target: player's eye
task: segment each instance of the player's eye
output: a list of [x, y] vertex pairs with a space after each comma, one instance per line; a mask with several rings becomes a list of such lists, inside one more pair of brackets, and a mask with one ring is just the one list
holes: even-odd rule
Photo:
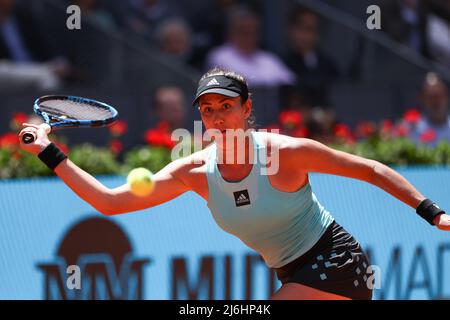
[[203, 108], [202, 112], [204, 115], [208, 115], [212, 113], [212, 108], [210, 107], [207, 107]]
[[231, 107], [232, 106], [227, 103], [226, 103], [222, 105], [222, 109], [225, 110], [227, 110], [231, 108]]

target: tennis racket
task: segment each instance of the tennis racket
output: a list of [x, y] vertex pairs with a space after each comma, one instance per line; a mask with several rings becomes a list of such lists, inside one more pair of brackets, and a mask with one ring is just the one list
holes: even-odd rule
[[[34, 104], [34, 112], [38, 115], [52, 128], [66, 128], [89, 127], [102, 127], [110, 124], [117, 120], [118, 116], [117, 110], [108, 104], [94, 100], [75, 96], [57, 95], [47, 95], [37, 99]], [[26, 144], [33, 143], [37, 137], [32, 133], [25, 133], [22, 137], [22, 141]]]

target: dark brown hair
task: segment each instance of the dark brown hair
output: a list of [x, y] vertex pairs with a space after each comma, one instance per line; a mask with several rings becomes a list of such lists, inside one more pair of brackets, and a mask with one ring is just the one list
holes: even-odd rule
[[[216, 76], [224, 76], [231, 79], [235, 80], [239, 82], [243, 85], [248, 88], [248, 83], [245, 77], [237, 73], [237, 72], [220, 67], [215, 67], [210, 69], [201, 77], [200, 82], [209, 77]], [[247, 119], [247, 125], [249, 128], [256, 129], [257, 125], [253, 109], [252, 107], [251, 113]], [[241, 96], [241, 103], [243, 104], [249, 99], [251, 99], [251, 93], [252, 92], [248, 91], [248, 98]]]

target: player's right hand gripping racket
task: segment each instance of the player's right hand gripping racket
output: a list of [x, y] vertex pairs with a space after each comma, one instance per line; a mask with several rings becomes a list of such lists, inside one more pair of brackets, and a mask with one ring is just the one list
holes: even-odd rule
[[[65, 128], [88, 127], [101, 127], [106, 126], [116, 121], [118, 117], [118, 113], [116, 109], [109, 105], [95, 100], [75, 96], [57, 95], [49, 95], [38, 98], [34, 104], [34, 112], [41, 117], [52, 128]], [[36, 136], [32, 133], [25, 133], [22, 137], [22, 141], [27, 144], [34, 142]]]

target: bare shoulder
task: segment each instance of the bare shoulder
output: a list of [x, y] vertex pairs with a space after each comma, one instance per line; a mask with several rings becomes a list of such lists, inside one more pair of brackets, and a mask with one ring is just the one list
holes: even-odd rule
[[258, 131], [258, 134], [262, 142], [266, 144], [267, 145], [276, 146], [280, 146], [283, 142], [287, 136], [280, 134], [271, 132], [263, 131]]
[[190, 179], [194, 174], [204, 172], [204, 170], [209, 152], [210, 146], [208, 146], [201, 150], [195, 152], [185, 157], [177, 159], [168, 164], [167, 167], [171, 172], [174, 176], [181, 180], [185, 181]]
[[265, 132], [260, 135], [262, 139], [267, 145], [271, 156], [275, 157], [279, 157], [279, 162], [281, 166], [290, 169], [296, 169], [301, 168], [305, 171], [313, 164], [318, 161], [319, 161], [326, 156], [330, 157], [339, 155], [337, 151], [317, 141], [306, 138], [299, 138], [281, 134]]
[[354, 178], [366, 181], [371, 181], [377, 161], [368, 159], [329, 147], [322, 143], [308, 138], [297, 138], [279, 134], [270, 133], [266, 133], [261, 137], [265, 137], [267, 143], [271, 143], [279, 147], [279, 159], [280, 167], [285, 168], [294, 172], [316, 172], [325, 173]]
[[288, 150], [296, 149], [302, 147], [306, 147], [314, 145], [314, 140], [303, 138], [298, 138], [282, 134], [262, 131], [259, 132], [263, 143], [273, 148], [275, 147], [281, 150], [290, 151]]

